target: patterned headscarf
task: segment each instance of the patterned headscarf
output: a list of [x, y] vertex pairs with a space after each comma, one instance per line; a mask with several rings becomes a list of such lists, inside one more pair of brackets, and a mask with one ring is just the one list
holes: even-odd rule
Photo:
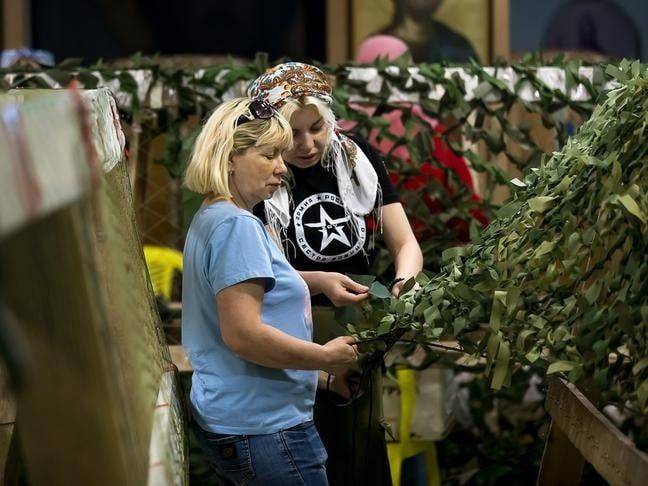
[[277, 109], [281, 108], [289, 99], [299, 99], [304, 96], [313, 96], [321, 99], [330, 105], [332, 101], [332, 88], [323, 72], [315, 66], [297, 62], [288, 62], [273, 67], [257, 78], [250, 86], [248, 90], [249, 97], [255, 99], [261, 99], [271, 104]]
[[[376, 219], [380, 221], [382, 201], [382, 194], [375, 169], [362, 150], [354, 141], [335, 130], [329, 138], [331, 149], [327, 160], [321, 160], [322, 165], [335, 174], [341, 199], [346, 213], [350, 216], [353, 232], [359, 232], [356, 218], [365, 216], [373, 211], [377, 201]], [[279, 110], [290, 99], [298, 100], [305, 96], [316, 97], [324, 101], [330, 106], [332, 102], [332, 87], [324, 73], [316, 66], [295, 62], [289, 62], [275, 66], [252, 82], [248, 90], [249, 98], [265, 100]], [[270, 199], [265, 201], [265, 210], [267, 222], [285, 239], [285, 230], [290, 222], [290, 211], [291, 199], [289, 189], [283, 185]]]

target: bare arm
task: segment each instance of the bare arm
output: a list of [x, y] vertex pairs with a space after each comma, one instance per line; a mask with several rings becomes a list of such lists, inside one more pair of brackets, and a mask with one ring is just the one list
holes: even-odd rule
[[340, 337], [321, 345], [296, 338], [261, 322], [261, 311], [264, 289], [262, 280], [253, 279], [225, 288], [216, 295], [216, 303], [221, 325], [221, 332], [225, 345], [243, 359], [266, 367], [286, 369], [324, 370], [333, 373], [341, 367], [355, 361], [357, 354], [357, 347], [353, 344], [354, 338], [347, 336]]
[[417, 275], [422, 270], [423, 262], [422, 252], [410, 226], [403, 208], [400, 203], [394, 203], [386, 205], [382, 209], [383, 232], [386, 245], [394, 262], [396, 278], [403, 278], [404, 280], [397, 283], [392, 290], [393, 295], [398, 295], [405, 280]]

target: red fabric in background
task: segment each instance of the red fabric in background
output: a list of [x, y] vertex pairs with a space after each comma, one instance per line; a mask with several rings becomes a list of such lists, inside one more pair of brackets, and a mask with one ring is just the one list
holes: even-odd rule
[[[427, 187], [432, 179], [437, 180], [450, 196], [454, 196], [456, 189], [449, 183], [447, 174], [438, 164], [454, 172], [461, 183], [469, 189], [472, 201], [479, 203], [481, 199], [475, 192], [474, 182], [467, 162], [461, 157], [455, 154], [440, 136], [433, 136], [434, 148], [430, 156], [438, 163], [434, 164], [428, 159], [420, 165], [418, 175], [404, 176], [389, 170], [390, 179], [395, 186], [399, 185], [407, 191], [418, 192]], [[412, 164], [410, 154], [404, 145], [395, 146], [396, 142], [386, 138], [379, 138], [380, 130], [376, 128], [369, 133], [369, 142], [385, 157], [388, 153], [408, 164]], [[389, 122], [388, 132], [400, 139], [406, 135], [406, 129], [402, 121], [403, 111], [398, 108], [379, 115]], [[447, 227], [454, 230], [460, 242], [469, 242], [469, 223], [457, 216], [447, 221]], [[413, 104], [410, 109], [413, 115], [427, 123], [433, 132], [440, 134], [445, 130], [444, 126], [424, 113], [420, 105]], [[431, 214], [438, 214], [446, 208], [426, 191], [422, 197]], [[429, 229], [425, 223], [417, 218], [410, 218], [410, 222], [417, 237], [429, 237]], [[488, 223], [486, 216], [477, 207], [469, 210], [470, 214], [485, 227]], [[354, 109], [365, 113], [370, 116], [375, 112], [375, 108], [355, 104]], [[353, 121], [340, 121], [340, 127], [346, 131], [352, 130], [357, 123]], [[422, 129], [420, 125], [414, 125], [407, 134], [411, 138], [415, 137]], [[372, 230], [376, 224], [372, 221], [366, 222]]]

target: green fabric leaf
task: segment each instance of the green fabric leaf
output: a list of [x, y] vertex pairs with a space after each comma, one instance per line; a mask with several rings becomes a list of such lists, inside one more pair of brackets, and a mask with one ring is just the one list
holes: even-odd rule
[[367, 287], [370, 287], [376, 279], [376, 277], [372, 275], [361, 275], [348, 273], [347, 276], [356, 282]]
[[548, 209], [553, 206], [553, 202], [556, 198], [549, 196], [541, 196], [533, 198], [528, 200], [528, 204], [531, 209], [536, 212], [543, 213]]
[[648, 367], [648, 357], [644, 357], [638, 362], [633, 366], [632, 371], [633, 375], [639, 375], [642, 371]]
[[628, 193], [624, 195], [619, 197], [619, 200], [628, 211], [633, 215], [639, 219], [642, 223], [646, 223], [646, 216], [641, 210], [636, 202]]
[[547, 374], [552, 374], [562, 372], [571, 371], [576, 364], [574, 362], [564, 361], [557, 361], [550, 364], [547, 370]]
[[498, 353], [497, 355], [495, 368], [491, 385], [492, 389], [498, 390], [502, 387], [509, 371], [510, 349], [508, 343], [502, 342], [499, 347]]
[[369, 293], [374, 297], [383, 299], [390, 298], [391, 294], [388, 288], [379, 282], [375, 281], [370, 285]]

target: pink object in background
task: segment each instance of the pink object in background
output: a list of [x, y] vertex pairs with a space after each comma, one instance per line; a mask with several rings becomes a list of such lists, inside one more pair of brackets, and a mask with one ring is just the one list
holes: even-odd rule
[[409, 51], [406, 43], [397, 37], [386, 35], [376, 35], [366, 39], [360, 44], [356, 58], [356, 61], [360, 63], [371, 63], [380, 57], [387, 57], [388, 60], [392, 61]]

